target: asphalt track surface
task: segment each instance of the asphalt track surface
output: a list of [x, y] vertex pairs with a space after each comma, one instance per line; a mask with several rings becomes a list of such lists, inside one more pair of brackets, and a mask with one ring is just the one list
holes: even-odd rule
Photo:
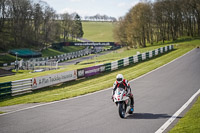
[[[200, 49], [195, 49], [173, 62], [131, 82], [132, 89], [135, 99], [135, 113], [132, 115], [127, 115], [126, 119], [121, 119], [118, 114], [117, 108], [110, 98], [111, 96], [111, 89], [109, 89], [95, 93], [54, 103], [20, 111], [4, 115], [0, 115], [0, 133], [76, 133], [120, 133], [124, 132], [129, 133], [152, 133], [158, 130], [181, 106], [186, 103], [191, 96], [199, 90], [200, 86]], [[183, 116], [179, 116], [177, 119], [181, 118]]]

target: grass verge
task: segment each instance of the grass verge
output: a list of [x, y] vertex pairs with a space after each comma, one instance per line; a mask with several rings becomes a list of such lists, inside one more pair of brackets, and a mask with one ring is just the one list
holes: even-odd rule
[[112, 86], [113, 82], [115, 81], [115, 77], [118, 73], [122, 73], [126, 79], [130, 80], [136, 78], [165, 64], [173, 60], [191, 50], [196, 46], [195, 42], [191, 43], [190, 41], [190, 43], [186, 43], [177, 45], [177, 47], [175, 44], [175, 50], [172, 51], [161, 56], [159, 56], [153, 59], [140, 63], [131, 65], [117, 70], [112, 72], [102, 73], [102, 74], [87, 78], [86, 79], [78, 80], [57, 85], [58, 86], [47, 87], [40, 90], [35, 91], [32, 93], [14, 97], [9, 97], [0, 101], [0, 106], [5, 106], [18, 104], [31, 103], [48, 102], [69, 98], [74, 97], [79, 95], [83, 95], [89, 93], [104, 89]]
[[180, 119], [178, 123], [169, 133], [199, 133], [200, 131], [200, 97], [199, 97], [195, 104], [192, 107], [186, 114], [182, 119]]
[[6, 112], [1, 112], [0, 110], [0, 114], [2, 114]]

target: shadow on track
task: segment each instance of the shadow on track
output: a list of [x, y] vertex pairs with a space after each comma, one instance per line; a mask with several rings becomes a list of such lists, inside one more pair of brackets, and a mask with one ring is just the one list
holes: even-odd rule
[[[166, 118], [170, 118], [173, 117], [167, 114], [159, 114], [145, 113], [135, 113], [132, 115], [130, 115], [125, 118], [128, 119], [159, 119]], [[181, 117], [176, 117], [179, 118], [183, 118]]]

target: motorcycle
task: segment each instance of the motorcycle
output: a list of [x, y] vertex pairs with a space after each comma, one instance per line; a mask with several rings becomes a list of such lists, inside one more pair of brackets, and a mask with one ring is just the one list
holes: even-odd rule
[[130, 103], [131, 105], [131, 100], [128, 95], [127, 95], [125, 90], [122, 88], [117, 88], [115, 91], [115, 93], [113, 97], [113, 100], [118, 107], [119, 115], [121, 118], [125, 118], [126, 113], [132, 114], [134, 112], [131, 110]]

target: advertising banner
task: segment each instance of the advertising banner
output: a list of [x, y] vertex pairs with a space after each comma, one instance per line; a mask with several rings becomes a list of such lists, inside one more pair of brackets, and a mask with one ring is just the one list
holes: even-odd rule
[[100, 66], [94, 66], [92, 67], [84, 68], [85, 73], [85, 77], [93, 76], [99, 74], [100, 72]]
[[70, 46], [115, 46], [120, 44], [116, 44], [115, 42], [62, 42], [60, 43], [56, 43], [52, 44], [53, 47], [57, 47]]
[[45, 76], [37, 77], [32, 79], [32, 89], [36, 89], [52, 85], [64, 82], [73, 80], [77, 79], [77, 70], [72, 70], [74, 71], [70, 71], [54, 74], [53, 74]]

